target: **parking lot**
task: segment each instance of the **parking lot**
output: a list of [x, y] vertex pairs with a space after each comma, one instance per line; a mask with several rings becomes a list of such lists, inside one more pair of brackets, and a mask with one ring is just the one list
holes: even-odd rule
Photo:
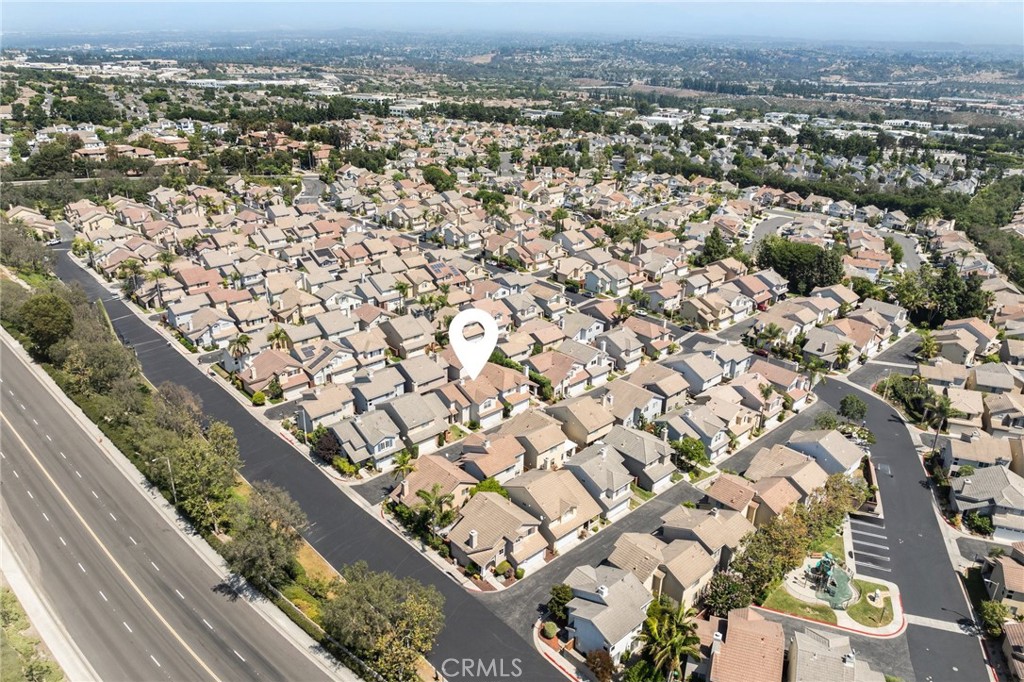
[[852, 534], [855, 570], [857, 574], [862, 576], [874, 574], [878, 577], [887, 578], [887, 574], [891, 573], [889, 550], [890, 541], [886, 533], [884, 521], [863, 517], [851, 517], [850, 522]]

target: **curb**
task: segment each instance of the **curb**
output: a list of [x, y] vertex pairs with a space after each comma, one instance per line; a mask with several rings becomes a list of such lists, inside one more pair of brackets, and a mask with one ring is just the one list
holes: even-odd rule
[[877, 639], [890, 639], [900, 636], [904, 633], [908, 626], [902, 602], [902, 596], [900, 593], [899, 597], [901, 614], [903, 614], [902, 621], [898, 629], [890, 633], [881, 634], [840, 625], [796, 615], [761, 606], [751, 606], [755, 609], [784, 616], [816, 625], [828, 627], [852, 633], [861, 636]]
[[550, 648], [539, 641], [538, 637], [539, 627], [543, 622], [543, 618], [538, 618], [531, 628], [531, 642], [535, 650], [559, 672], [565, 677], [573, 682], [585, 682], [585, 680], [565, 668], [562, 662], [555, 656]]

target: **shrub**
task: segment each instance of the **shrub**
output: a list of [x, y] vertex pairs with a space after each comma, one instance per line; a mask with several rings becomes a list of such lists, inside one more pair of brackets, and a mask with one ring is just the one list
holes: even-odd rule
[[973, 511], [965, 515], [963, 520], [966, 526], [971, 530], [979, 534], [988, 536], [994, 532], [994, 527], [990, 517], [981, 515]]
[[495, 572], [498, 575], [507, 575], [511, 570], [511, 566], [507, 560], [497, 565]]
[[252, 406], [261, 406], [265, 405], [266, 401], [266, 395], [261, 391], [257, 391], [251, 396]]
[[549, 621], [544, 623], [543, 628], [543, 634], [545, 638], [549, 639], [553, 639], [557, 634], [558, 630], [558, 626], [553, 622]]
[[515, 570], [515, 578], [518, 580], [522, 580], [525, 575], [525, 569], [521, 567], [520, 567]]
[[346, 457], [337, 456], [332, 459], [331, 464], [338, 472], [346, 476], [355, 476], [358, 472], [358, 467], [350, 462]]

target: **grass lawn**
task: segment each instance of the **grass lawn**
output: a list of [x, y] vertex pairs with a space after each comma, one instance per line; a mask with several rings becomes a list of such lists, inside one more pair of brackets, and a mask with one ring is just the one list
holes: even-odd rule
[[704, 470], [698, 467], [694, 467], [689, 473], [690, 478], [690, 482], [695, 483], [700, 481], [710, 476], [713, 473], [710, 471]]
[[861, 580], [854, 580], [855, 583], [862, 596], [858, 602], [847, 609], [848, 615], [860, 624], [870, 627], [881, 627], [891, 622], [893, 618], [892, 602], [890, 597], [885, 597], [883, 604], [880, 608], [869, 601], [867, 595], [877, 589], [886, 590], [884, 586]]
[[829, 552], [835, 557], [841, 560], [844, 560], [844, 553], [843, 536], [839, 533], [835, 533], [829, 538], [812, 542], [809, 547], [809, 551], [813, 553], [820, 553]]
[[457, 440], [469, 435], [457, 425], [453, 425], [449, 428], [449, 432], [451, 435], [453, 440]]
[[964, 582], [966, 590], [973, 606], [977, 610], [982, 602], [990, 599], [987, 589], [981, 574], [981, 569], [977, 567], [973, 567], [968, 569], [966, 578], [960, 577]]
[[337, 571], [306, 542], [304, 540], [299, 549], [297, 556], [297, 560], [303, 567], [310, 578], [329, 580], [340, 577]]
[[787, 592], [784, 586], [780, 585], [769, 596], [762, 605], [766, 608], [832, 624], [837, 624], [836, 614], [826, 605], [808, 603], [797, 599]]
[[653, 498], [655, 495], [655, 493], [644, 490], [638, 486], [634, 483], [631, 483], [630, 485], [633, 495], [639, 498], [643, 501], [647, 501]]

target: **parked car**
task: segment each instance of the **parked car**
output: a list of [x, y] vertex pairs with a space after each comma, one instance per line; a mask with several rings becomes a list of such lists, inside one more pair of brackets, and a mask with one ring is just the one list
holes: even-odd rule
[[46, 245], [51, 246], [61, 245], [62, 241], [63, 241], [61, 237], [57, 237], [46, 241]]

